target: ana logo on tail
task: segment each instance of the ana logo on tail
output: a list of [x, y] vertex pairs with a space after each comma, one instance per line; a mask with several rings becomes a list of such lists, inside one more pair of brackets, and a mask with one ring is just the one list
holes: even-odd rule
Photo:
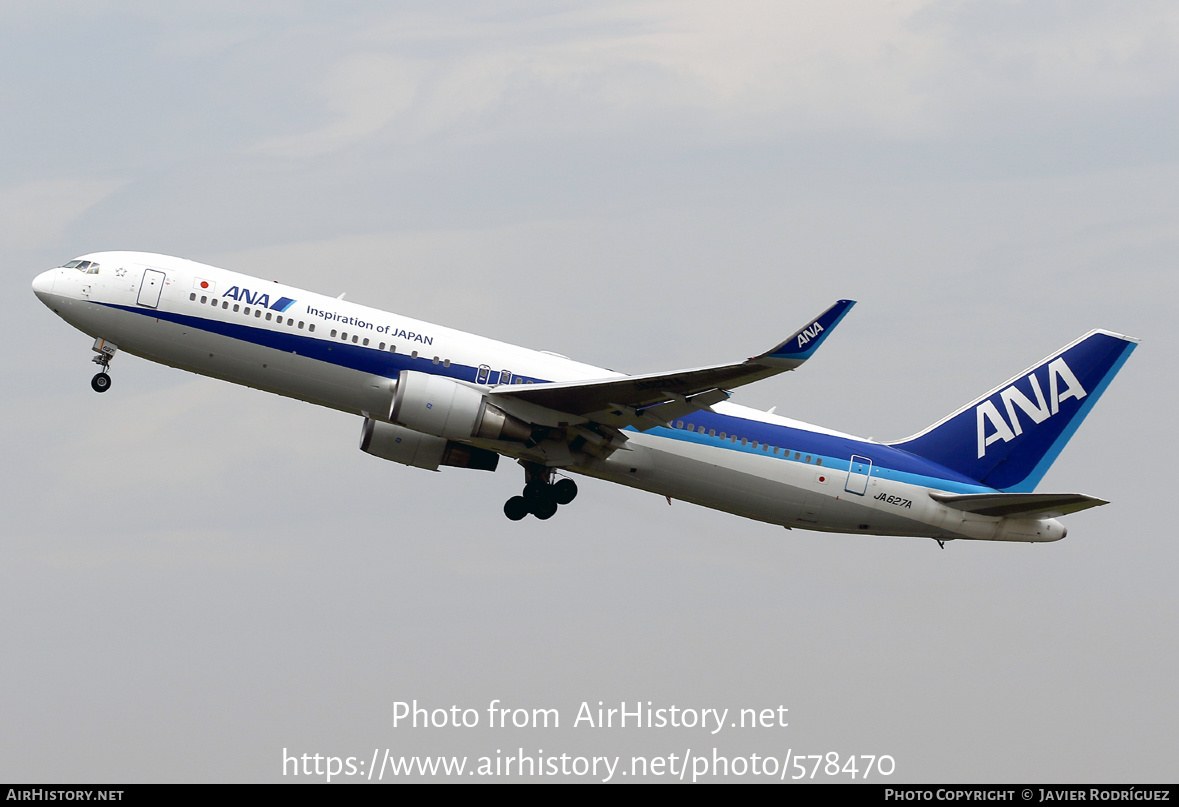
[[1088, 395], [1062, 357], [1047, 364], [1049, 394], [1046, 401], [1040, 381], [1034, 371], [1025, 378], [1035, 398], [1034, 402], [1014, 384], [1001, 391], [998, 396], [1006, 411], [1006, 419], [992, 397], [976, 407], [978, 446], [978, 459], [984, 458], [988, 446], [997, 441], [1009, 442], [1023, 433], [1023, 427], [1016, 412], [1017, 408], [1030, 418], [1033, 426], [1058, 413], [1060, 403], [1070, 398], [1081, 399]]

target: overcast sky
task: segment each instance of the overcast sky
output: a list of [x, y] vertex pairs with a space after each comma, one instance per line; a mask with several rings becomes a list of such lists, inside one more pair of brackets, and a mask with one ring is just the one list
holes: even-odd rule
[[[371, 759], [374, 749], [410, 754], [683, 755], [884, 754], [896, 759], [891, 782], [1174, 781], [1179, 719], [1175, 534], [1171, 524], [1179, 217], [1179, 8], [1167, 2], [840, 1], [555, 3], [9, 2], [0, 11], [0, 223], [5, 521], [0, 581], [0, 773], [2, 781], [283, 781], [282, 752]], [[803, 370], [741, 389], [734, 400], [854, 434], [892, 440], [913, 433], [1095, 326], [1143, 340], [1039, 488], [1109, 498], [1111, 505], [1067, 517], [1067, 540], [1038, 545], [827, 535], [775, 527], [587, 479], [577, 500], [550, 521], [507, 522], [500, 507], [523, 484], [520, 470], [421, 472], [358, 452], [360, 419], [117, 355], [109, 394], [91, 392], [90, 343], [32, 296], [32, 276], [81, 253], [130, 248], [187, 257], [631, 373], [737, 360], [772, 346], [840, 296], [861, 302]], [[789, 727], [738, 730], [572, 728], [581, 702], [703, 709], [789, 708]], [[393, 724], [397, 701], [480, 710], [478, 728], [415, 729]], [[485, 708], [495, 698], [512, 707], [558, 709], [560, 729], [489, 729]]]

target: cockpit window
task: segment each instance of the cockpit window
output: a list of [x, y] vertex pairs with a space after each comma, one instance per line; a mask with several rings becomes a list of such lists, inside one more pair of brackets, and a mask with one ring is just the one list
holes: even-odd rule
[[76, 268], [81, 272], [87, 274], [99, 274], [99, 264], [91, 261], [76, 259], [67, 263], [63, 268]]

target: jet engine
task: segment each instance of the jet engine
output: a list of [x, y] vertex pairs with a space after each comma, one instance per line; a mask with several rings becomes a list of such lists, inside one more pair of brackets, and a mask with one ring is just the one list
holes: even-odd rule
[[465, 445], [396, 425], [365, 417], [359, 448], [365, 452], [384, 459], [416, 467], [437, 471], [441, 465], [495, 471], [498, 464], [499, 455], [492, 451], [472, 446]]
[[399, 375], [390, 418], [395, 423], [421, 433], [452, 440], [466, 440], [472, 438], [492, 440], [509, 440], [525, 442], [531, 439], [531, 425], [504, 412], [487, 401], [482, 391], [449, 378], [415, 371], [402, 371]]

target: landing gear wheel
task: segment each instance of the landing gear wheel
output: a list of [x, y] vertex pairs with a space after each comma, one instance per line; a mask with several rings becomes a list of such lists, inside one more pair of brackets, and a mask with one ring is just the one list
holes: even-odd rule
[[92, 388], [95, 392], [102, 393], [106, 392], [111, 387], [111, 378], [106, 372], [100, 372], [93, 377], [91, 383]]
[[521, 496], [514, 496], [506, 502], [503, 509], [506, 516], [513, 521], [518, 521], [523, 519], [529, 512], [529, 502]]
[[578, 490], [575, 482], [571, 479], [565, 478], [555, 483], [552, 487], [552, 495], [557, 504], [562, 505], [568, 504], [576, 497]]
[[530, 505], [532, 514], [537, 518], [541, 520], [546, 520], [552, 517], [557, 511], [558, 507], [557, 502], [547, 497], [532, 500]]
[[552, 484], [553, 470], [539, 464], [520, 461], [525, 471], [526, 483], [521, 496], [513, 497], [505, 506], [505, 515], [517, 521], [521, 507], [539, 519], [546, 520], [554, 516], [560, 505], [570, 502], [577, 494], [576, 484], [567, 478]]

